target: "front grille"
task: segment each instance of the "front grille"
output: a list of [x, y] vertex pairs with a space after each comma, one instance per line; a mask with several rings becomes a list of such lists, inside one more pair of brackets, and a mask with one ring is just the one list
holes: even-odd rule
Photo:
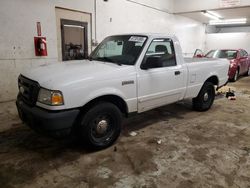
[[37, 100], [40, 87], [38, 83], [38, 82], [31, 80], [21, 75], [20, 75], [18, 79], [19, 95], [25, 103], [31, 106], [34, 106]]

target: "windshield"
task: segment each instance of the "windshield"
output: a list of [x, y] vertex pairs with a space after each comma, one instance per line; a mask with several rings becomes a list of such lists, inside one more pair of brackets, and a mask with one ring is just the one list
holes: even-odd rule
[[101, 43], [98, 46], [93, 52], [90, 56], [90, 60], [102, 61], [114, 63], [121, 65], [123, 64], [126, 65], [134, 65], [142, 50], [146, 42], [147, 38], [146, 36], [124, 35], [121, 35], [123, 36], [112, 36], [107, 38]]
[[211, 51], [207, 53], [205, 57], [210, 58], [220, 58], [235, 59], [237, 56], [237, 51], [235, 50], [211, 50]]

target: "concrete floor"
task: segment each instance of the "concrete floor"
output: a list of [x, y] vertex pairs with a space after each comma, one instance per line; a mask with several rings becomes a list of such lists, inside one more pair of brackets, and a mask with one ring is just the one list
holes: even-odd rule
[[[88, 152], [73, 142], [68, 140], [57, 141], [38, 135], [22, 124], [18, 118], [14, 102], [0, 104], [0, 186], [5, 188], [12, 187], [26, 187], [30, 188], [39, 187], [79, 187], [83, 188], [92, 187], [102, 188], [111, 187], [123, 188], [128, 187], [154, 188], [158, 187], [169, 188], [175, 187], [179, 188], [206, 187], [220, 188], [225, 187], [229, 188], [240, 187], [245, 188], [250, 187], [250, 87], [250, 76], [228, 85], [235, 87], [237, 96], [237, 101], [229, 101], [223, 95], [219, 95], [210, 111], [202, 113], [192, 111], [189, 102], [174, 104], [142, 114], [125, 121], [123, 134], [115, 145], [105, 150], [97, 152]], [[135, 137], [128, 135], [132, 131], [138, 133]]]

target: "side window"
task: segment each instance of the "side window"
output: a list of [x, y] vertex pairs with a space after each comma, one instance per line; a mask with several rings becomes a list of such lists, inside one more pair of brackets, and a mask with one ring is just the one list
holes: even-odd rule
[[244, 58], [244, 53], [241, 49], [240, 54], [241, 59], [243, 56]]
[[243, 49], [244, 55], [244, 57], [247, 57], [248, 55], [248, 53], [244, 50]]
[[143, 61], [142, 64], [143, 67], [146, 66], [146, 68], [158, 68], [165, 67], [176, 66], [176, 60], [174, 48], [173, 43], [171, 39], [154, 39], [151, 43], [147, 51]]

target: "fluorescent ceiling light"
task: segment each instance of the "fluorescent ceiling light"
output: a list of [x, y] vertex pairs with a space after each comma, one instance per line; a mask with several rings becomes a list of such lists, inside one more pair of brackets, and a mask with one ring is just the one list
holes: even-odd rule
[[203, 15], [214, 20], [219, 20], [219, 18], [206, 12], [202, 12]]
[[220, 19], [224, 18], [219, 14], [213, 11], [206, 11], [207, 13], [216, 17]]
[[245, 18], [242, 18], [238, 19], [232, 19], [216, 20], [210, 20], [209, 23], [211, 25], [228, 25], [241, 24], [245, 24], [247, 23], [247, 19]]
[[84, 29], [84, 27], [83, 26], [75, 25], [63, 25], [64, 27], [68, 27], [79, 28]]
[[202, 14], [205, 16], [210, 18], [214, 20], [218, 20], [222, 18], [220, 15], [212, 11], [202, 11]]

